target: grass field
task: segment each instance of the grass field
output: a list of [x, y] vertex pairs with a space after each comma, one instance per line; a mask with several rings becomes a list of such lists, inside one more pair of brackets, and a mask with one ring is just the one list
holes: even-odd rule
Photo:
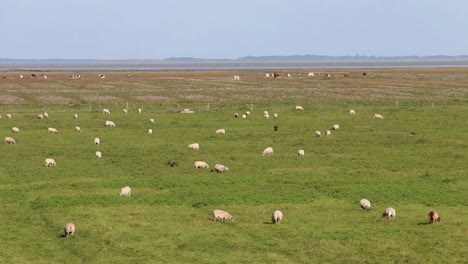
[[[263, 72], [109, 72], [105, 80], [98, 80], [93, 72], [85, 73], [85, 80], [71, 80], [68, 72], [47, 72], [48, 80], [30, 79], [26, 73], [5, 72], [6, 79], [0, 79], [0, 136], [14, 136], [17, 144], [0, 144], [0, 263], [208, 263], [466, 263], [468, 237], [468, 69], [367, 70], [368, 77], [362, 78], [361, 71], [346, 71], [350, 78], [339, 78], [335, 70], [333, 79], [297, 78], [298, 72], [291, 72], [295, 78], [266, 79]], [[212, 222], [212, 209], [223, 209], [235, 216], [235, 222]], [[341, 126], [328, 137], [315, 138], [313, 131], [330, 129], [334, 123]], [[285, 215], [280, 225], [270, 224], [271, 212], [279, 208]], [[388, 221], [380, 216], [387, 207], [396, 208], [396, 221]], [[73, 236], [63, 237], [63, 225], [73, 221], [77, 229]], [[442, 218], [440, 223], [428, 224], [427, 212], [437, 210]], [[370, 199], [374, 209], [370, 212], [363, 212], [358, 204], [361, 198]], [[229, 166], [229, 172], [219, 174], [212, 171], [216, 162]], [[132, 187], [132, 197], [118, 197], [119, 189], [127, 185]], [[210, 165], [209, 169], [193, 169], [195, 160], [204, 160]], [[252, 114], [246, 119], [234, 118], [232, 113], [248, 111], [251, 106]], [[43, 160], [50, 156], [58, 162], [56, 167], [45, 168]], [[274, 148], [274, 156], [262, 158], [262, 151], [269, 146]], [[194, 108], [195, 114], [179, 114], [176, 109]], [[187, 144], [200, 142], [200, 151], [188, 150]], [[105, 119], [115, 121], [116, 128], [104, 128]], [[51, 118], [39, 120], [36, 115], [47, 111]], [[47, 127], [58, 128], [59, 134], [47, 134]], [[373, 120], [373, 113], [383, 114], [385, 120]], [[226, 135], [214, 134], [217, 128], [226, 128]], [[233, 74], [241, 74], [240, 82], [229, 79]], [[305, 111], [294, 111], [295, 104], [304, 105]], [[102, 115], [102, 108], [110, 108], [111, 115]], [[270, 119], [263, 119], [263, 110], [270, 111]], [[305, 149], [305, 157], [296, 155], [298, 149]], [[99, 146], [92, 144], [96, 136], [102, 140]], [[166, 166], [167, 161], [176, 161], [177, 167]], [[20, 129], [19, 135], [11, 132], [13, 125]], [[103, 153], [102, 160], [95, 157], [97, 149]], [[82, 134], [74, 131], [75, 125], [81, 126]], [[351, 108], [357, 111], [355, 117], [348, 114]], [[121, 111], [129, 103], [128, 115]], [[143, 114], [136, 113], [138, 106], [143, 108]], [[26, 74], [26, 79], [18, 79], [18, 74]], [[278, 112], [279, 118], [273, 119], [272, 112]], [[146, 134], [149, 128], [153, 128], [153, 135]]]

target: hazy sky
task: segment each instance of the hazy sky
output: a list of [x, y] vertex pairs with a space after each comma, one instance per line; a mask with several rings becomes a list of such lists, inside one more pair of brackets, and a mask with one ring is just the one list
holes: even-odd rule
[[92, 59], [160, 59], [170, 57], [233, 58], [248, 56], [308, 54], [319, 55], [373, 55], [377, 56], [434, 55], [468, 55], [468, 0], [349, 0], [238, 0], [234, 1], [214, 0], [13, 0], [0, 0], [0, 58], [34, 58], [38, 59], [61, 58]]

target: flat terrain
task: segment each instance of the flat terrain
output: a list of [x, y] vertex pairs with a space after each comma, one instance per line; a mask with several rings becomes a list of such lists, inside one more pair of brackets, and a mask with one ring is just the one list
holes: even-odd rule
[[[353, 71], [325, 71], [333, 75], [330, 79], [307, 77], [307, 72], [290, 71], [291, 78], [286, 78], [283, 70], [279, 79], [265, 78], [264, 71], [216, 72], [104, 72], [106, 79], [97, 79], [98, 72], [80, 72], [85, 78], [81, 80], [70, 80], [71, 72], [33, 72], [39, 77], [31, 80], [29, 72], [3, 72], [0, 81], [0, 137], [13, 136], [17, 144], [0, 144], [0, 263], [356, 263], [466, 263], [468, 239], [468, 69], [400, 69], [382, 70]], [[212, 222], [212, 209], [224, 209], [234, 216], [235, 222]], [[280, 209], [285, 214], [281, 224], [271, 225], [271, 211]], [[393, 222], [380, 217], [387, 206], [395, 208], [397, 215]], [[63, 226], [71, 221], [78, 228], [73, 236], [63, 237]], [[437, 210], [442, 218], [441, 222], [428, 224], [427, 215], [430, 210]], [[369, 198], [374, 208], [369, 212], [362, 211], [358, 204], [361, 198]], [[132, 197], [118, 197], [120, 187], [132, 186]], [[216, 162], [228, 166], [230, 171], [220, 174], [213, 171]], [[206, 161], [211, 168], [196, 170], [192, 164], [198, 160]], [[57, 166], [45, 168], [44, 160], [49, 157], [57, 160]], [[262, 157], [262, 151], [269, 146], [274, 148], [274, 156]], [[246, 119], [234, 118], [234, 112], [241, 114], [252, 111]], [[187, 149], [187, 144], [200, 143], [199, 151]], [[341, 125], [327, 137], [323, 134], [335, 124]], [[116, 128], [104, 127], [105, 120], [115, 121]], [[179, 114], [185, 108], [195, 110], [195, 114]], [[384, 115], [384, 120], [373, 120], [375, 112]], [[214, 134], [219, 127], [227, 130], [225, 135]], [[37, 114], [49, 113], [49, 118], [38, 119]], [[58, 134], [46, 132], [49, 127], [57, 128]], [[305, 149], [305, 157], [297, 156], [298, 149]], [[101, 145], [93, 145], [95, 136], [101, 139]], [[304, 106], [305, 111], [294, 111], [296, 105]], [[322, 131], [322, 137], [315, 138], [314, 130]], [[109, 108], [111, 115], [102, 114], [102, 108]], [[104, 154], [100, 160], [95, 155], [97, 149]], [[230, 79], [235, 73], [240, 75], [240, 81]], [[263, 118], [263, 111], [269, 111], [270, 119]], [[20, 133], [14, 134], [11, 127], [19, 127]], [[82, 133], [75, 132], [74, 126], [81, 126]], [[176, 162], [176, 167], [167, 166], [167, 162]], [[349, 115], [349, 109], [355, 109], [356, 115]], [[40, 74], [47, 74], [47, 80], [41, 79]], [[128, 107], [128, 115], [121, 111]]]

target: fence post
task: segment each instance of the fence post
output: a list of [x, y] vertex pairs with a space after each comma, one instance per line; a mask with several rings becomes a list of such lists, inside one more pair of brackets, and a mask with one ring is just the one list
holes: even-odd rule
[[400, 108], [399, 107], [399, 103], [400, 102], [396, 101], [396, 109]]

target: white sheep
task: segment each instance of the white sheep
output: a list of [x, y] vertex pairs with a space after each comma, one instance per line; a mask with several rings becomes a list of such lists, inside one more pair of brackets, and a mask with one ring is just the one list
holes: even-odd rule
[[321, 137], [321, 132], [317, 130], [318, 131], [315, 131], [316, 138], [317, 137]]
[[225, 134], [225, 129], [217, 129], [215, 133], [218, 134]]
[[48, 112], [47, 114], [46, 112], [43, 114], [44, 118], [49, 118]]
[[221, 164], [215, 164], [215, 171], [218, 173], [222, 173], [227, 171], [230, 169], [226, 166]]
[[106, 122], [105, 120], [105, 126], [108, 127], [115, 127], [115, 123], [112, 121], [107, 120]]
[[269, 156], [273, 155], [273, 148], [271, 147], [267, 147], [263, 152], [263, 154], [261, 155], [265, 156]]
[[49, 127], [48, 129], [48, 133], [58, 133], [58, 130], [55, 128]]
[[156, 121], [152, 118], [149, 119], [149, 120], [151, 124], [154, 124], [155, 122]]
[[270, 114], [269, 113], [268, 111], [264, 111], [263, 115], [265, 116]]
[[281, 221], [283, 217], [283, 213], [279, 210], [276, 210], [272, 212], [272, 223], [275, 224], [280, 224]]
[[94, 144], [96, 145], [100, 145], [100, 139], [99, 138], [95, 138], [94, 140]]
[[37, 118], [38, 116], [38, 119], [43, 119], [44, 118], [43, 114], [38, 114]]
[[245, 115], [244, 113], [242, 116], [243, 119], [246, 119], [247, 117], [246, 113]]
[[247, 116], [251, 114], [251, 112], [250, 111], [246, 111], [245, 113]]
[[331, 135], [331, 131], [330, 130], [326, 130], [326, 136], [330, 136]]
[[374, 117], [372, 118], [377, 119], [384, 119], [384, 117], [382, 115], [378, 114], [374, 114]]
[[131, 188], [128, 186], [124, 186], [126, 187], [121, 188], [121, 190], [119, 194], [119, 196], [123, 196], [130, 197], [131, 195]]
[[108, 109], [103, 109], [102, 112], [104, 114], [110, 114], [110, 110]]
[[300, 156], [304, 156], [305, 155], [305, 151], [303, 149], [299, 149], [298, 151], [298, 155]]
[[75, 131], [81, 133], [81, 128], [79, 126], [75, 126]]
[[152, 129], [148, 129], [148, 134], [152, 135], [151, 134], [153, 133], [153, 130]]
[[12, 132], [15, 133], [19, 133], [19, 128], [17, 127], [12, 127]]
[[265, 115], [264, 116], [265, 119], [269, 119], [271, 117], [268, 115], [269, 114]]
[[394, 220], [396, 216], [396, 212], [394, 208], [388, 207], [390, 208], [386, 208], [386, 209], [382, 215], [382, 217], [387, 217], [389, 219]]
[[8, 119], [12, 119], [12, 115], [8, 113], [7, 115], [6, 113], [6, 115]]
[[196, 161], [194, 164], [194, 165], [196, 169], [201, 168], [209, 168], [209, 166], [206, 162], [202, 161]]
[[96, 153], [95, 153], [97, 158], [101, 158], [102, 157], [102, 153], [100, 151], [96, 151]]
[[332, 126], [332, 129], [335, 130], [339, 130], [339, 128], [340, 128], [338, 124], [336, 124]]
[[45, 167], [56, 166], [56, 161], [52, 158], [46, 158], [45, 161]]
[[232, 215], [225, 211], [217, 209], [216, 209], [212, 211], [213, 215], [213, 221], [221, 220], [223, 223], [227, 221], [228, 220], [234, 221], [234, 217]]
[[304, 108], [303, 107], [298, 105], [298, 106], [295, 107], [295, 110], [300, 111], [304, 110]]
[[189, 144], [188, 147], [190, 149], [195, 150], [199, 150], [200, 146], [199, 143], [191, 143], [193, 144]]
[[126, 109], [124, 109], [122, 110], [124, 114], [127, 114], [128, 112], [128, 110]]
[[278, 114], [276, 113], [273, 114], [274, 118], [278, 118]]
[[234, 117], [237, 118], [239, 117], [239, 114], [238, 113], [234, 113]]
[[68, 237], [69, 235], [73, 235], [75, 231], [75, 229], [76, 229], [74, 224], [73, 223], [70, 223], [66, 224], [64, 228], [65, 236]]
[[74, 119], [78, 119], [78, 114], [75, 113], [74, 115]]
[[355, 115], [356, 114], [355, 110], [351, 109], [350, 111], [349, 109], [349, 114], [351, 115]]
[[10, 137], [5, 137], [4, 141], [6, 145], [7, 144], [15, 144], [16, 142], [14, 138]]
[[368, 199], [364, 199], [364, 198], [360, 200], [360, 206], [363, 210], [370, 211], [372, 210], [371, 204], [369, 200]]
[[141, 114], [142, 113], [142, 109], [140, 108], [138, 108], [138, 113]]

